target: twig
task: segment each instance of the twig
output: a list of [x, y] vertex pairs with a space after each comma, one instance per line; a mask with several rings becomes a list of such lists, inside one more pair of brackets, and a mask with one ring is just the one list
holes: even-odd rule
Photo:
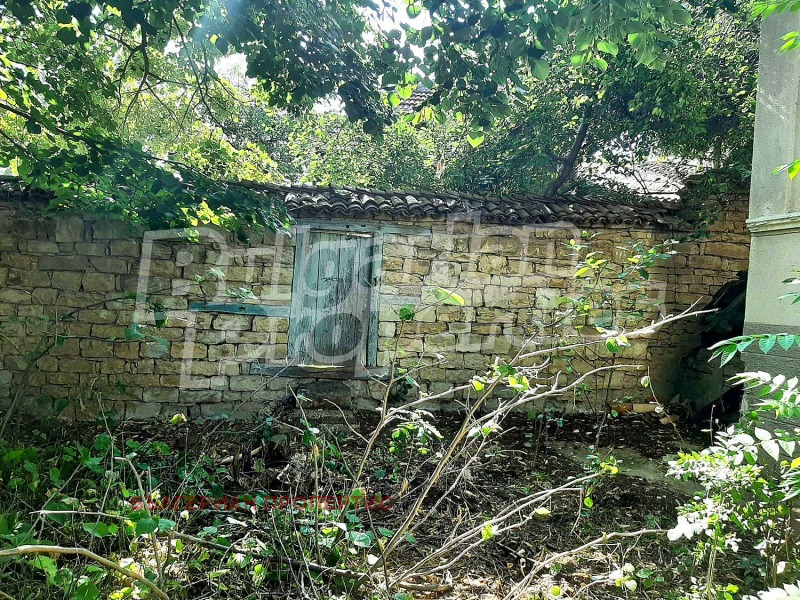
[[555, 554], [540, 562], [521, 580], [516, 584], [508, 594], [502, 600], [511, 600], [517, 597], [523, 588], [528, 585], [535, 575], [552, 564], [560, 561], [567, 557], [581, 552], [595, 546], [605, 543], [614, 539], [636, 537], [652, 534], [663, 534], [668, 531], [664, 529], [643, 529], [631, 532], [615, 532], [603, 535], [582, 545], [567, 551]]
[[[126, 457], [116, 457], [116, 460], [127, 463], [135, 477], [142, 500], [144, 509], [150, 519], [152, 514], [149, 508], [148, 495], [145, 494], [144, 487], [140, 476], [138, 472], [130, 459]], [[158, 540], [154, 531], [149, 534], [153, 547], [153, 553], [157, 569], [159, 583], [163, 583], [164, 575], [164, 569], [165, 565], [162, 560]]]
[[128, 578], [137, 581], [151, 590], [156, 596], [162, 600], [169, 600], [169, 596], [155, 584], [139, 574], [97, 554], [81, 547], [64, 547], [52, 545], [23, 545], [15, 548], [0, 550], [0, 557], [16, 556], [26, 554], [72, 554], [79, 555], [92, 560], [110, 569], [114, 570]]

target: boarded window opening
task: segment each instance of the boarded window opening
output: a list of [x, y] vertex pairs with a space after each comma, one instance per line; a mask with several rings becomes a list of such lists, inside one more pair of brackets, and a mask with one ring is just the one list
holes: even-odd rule
[[373, 322], [371, 313], [373, 289], [377, 279], [376, 250], [374, 236], [370, 234], [312, 229], [298, 234], [291, 307], [289, 353], [293, 364], [319, 370], [354, 371], [359, 368], [371, 366], [368, 348]]

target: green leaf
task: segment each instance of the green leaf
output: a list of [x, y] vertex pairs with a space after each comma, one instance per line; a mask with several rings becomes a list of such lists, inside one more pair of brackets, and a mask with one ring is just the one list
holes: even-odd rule
[[398, 314], [399, 318], [403, 321], [413, 321], [415, 317], [415, 313], [416, 309], [413, 305], [404, 305], [399, 309]]
[[734, 358], [737, 352], [737, 344], [731, 344], [724, 347], [721, 352], [720, 356], [721, 358], [720, 367], [724, 366]]
[[541, 81], [547, 80], [550, 72], [550, 64], [543, 60], [536, 60], [533, 66], [532, 73], [535, 78]]
[[66, 27], [61, 27], [56, 34], [56, 38], [60, 41], [66, 45], [72, 45], [76, 43], [78, 38], [77, 33], [70, 25]]
[[583, 66], [586, 62], [588, 58], [589, 54], [584, 52], [580, 52], [571, 55], [570, 60], [572, 65], [576, 67]]
[[608, 62], [598, 56], [591, 59], [591, 64], [598, 68], [603, 72], [608, 69]]
[[156, 530], [158, 526], [158, 522], [153, 518], [147, 517], [137, 521], [135, 527], [135, 531], [136, 535], [140, 535], [152, 533]]
[[791, 334], [787, 334], [785, 335], [781, 335], [777, 337], [777, 342], [780, 347], [785, 350], [789, 350], [794, 343], [795, 339], [795, 335]]
[[98, 600], [100, 597], [100, 592], [96, 586], [92, 581], [86, 581], [76, 588], [74, 600]]
[[690, 25], [692, 22], [692, 15], [686, 10], [678, 6], [673, 5], [673, 9], [672, 13], [673, 21], [681, 25]]
[[587, 266], [579, 269], [575, 272], [573, 277], [575, 278], [579, 278], [584, 276], [591, 272], [592, 268]]
[[111, 525], [111, 526], [101, 522], [95, 523], [83, 523], [83, 529], [92, 535], [99, 538], [107, 537], [110, 535], [115, 535], [117, 531], [117, 525]]
[[159, 518], [158, 521], [158, 527], [159, 531], [163, 532], [172, 530], [175, 527], [176, 523], [175, 521], [169, 519]]
[[778, 443], [774, 440], [767, 440], [763, 441], [761, 445], [764, 450], [773, 460], [778, 461], [780, 457], [780, 448]]
[[795, 179], [800, 172], [800, 159], [796, 159], [795, 161], [791, 163], [788, 167], [788, 174], [791, 179]]
[[588, 508], [592, 508], [594, 505], [593, 499], [588, 496], [584, 499], [583, 504]]
[[482, 132], [470, 132], [467, 136], [467, 140], [471, 147], [476, 148], [481, 145], [484, 141], [485, 137]]
[[436, 300], [446, 305], [450, 305], [465, 306], [465, 299], [456, 293], [440, 287], [435, 287], [430, 290], [436, 299]]
[[43, 571], [47, 574], [48, 578], [51, 578], [55, 576], [58, 570], [54, 560], [47, 556], [43, 555], [39, 555], [34, 558], [32, 562], [35, 567]]
[[758, 343], [759, 347], [764, 354], [768, 354], [774, 346], [777, 340], [776, 335], [770, 335], [766, 337], [761, 339], [760, 339]]
[[125, 339], [129, 341], [143, 340], [146, 336], [141, 330], [141, 325], [134, 323], [126, 327], [124, 334]]
[[481, 536], [484, 541], [488, 541], [492, 539], [495, 535], [495, 531], [493, 525], [490, 523], [486, 523], [481, 530]]
[[363, 548], [368, 548], [372, 545], [372, 541], [371, 537], [367, 534], [363, 532], [356, 531], [352, 531], [348, 533], [348, 538], [351, 543], [355, 546]]
[[617, 56], [619, 49], [618, 45], [614, 41], [608, 40], [602, 40], [597, 43], [597, 49], [600, 51], [613, 56]]

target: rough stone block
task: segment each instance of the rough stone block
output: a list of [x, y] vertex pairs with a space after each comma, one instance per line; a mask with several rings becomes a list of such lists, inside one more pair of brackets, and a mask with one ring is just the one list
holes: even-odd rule
[[213, 329], [220, 330], [226, 331], [231, 330], [238, 330], [242, 331], [247, 330], [251, 330], [253, 317], [246, 315], [231, 315], [223, 314], [215, 317], [213, 323]]
[[75, 244], [75, 250], [77, 254], [87, 256], [105, 256], [108, 251], [108, 245], [105, 243], [79, 242]]
[[264, 388], [267, 380], [263, 377], [251, 375], [242, 375], [230, 377], [229, 386], [232, 391], [254, 391]]
[[133, 240], [112, 240], [110, 244], [110, 255], [114, 257], [138, 257], [140, 254], [140, 246], [138, 242]]
[[484, 236], [474, 236], [470, 241], [470, 251], [475, 252], [503, 255], [513, 257], [519, 257], [522, 253], [523, 247], [522, 240], [518, 237], [511, 235], [486, 235]]
[[80, 273], [54, 271], [52, 275], [52, 287], [58, 289], [72, 291], [76, 291], [80, 290], [82, 277]]
[[173, 358], [182, 359], [197, 359], [206, 358], [208, 355], [208, 346], [205, 345], [198, 342], [172, 342], [170, 350], [170, 354]]
[[[93, 361], [76, 358], [63, 358], [59, 360], [59, 367], [61, 371], [75, 373], [94, 373], [98, 372], [98, 363]], [[70, 341], [78, 342], [78, 340], [67, 340]]]
[[486, 255], [482, 255], [479, 260], [478, 265], [478, 271], [492, 275], [503, 274], [507, 272], [509, 265], [508, 259], [504, 256]]
[[83, 240], [85, 235], [85, 223], [83, 218], [78, 216], [59, 216], [56, 220], [56, 242], [78, 242]]
[[53, 241], [35, 240], [29, 240], [24, 243], [24, 249], [28, 252], [34, 254], [55, 254], [59, 252], [59, 247], [57, 243]]
[[122, 275], [130, 273], [130, 267], [128, 262], [125, 258], [111, 257], [93, 257], [89, 259], [91, 264], [98, 272], [103, 273], [120, 274]]
[[285, 317], [253, 317], [252, 331], [257, 332], [288, 332], [289, 326], [289, 319]]
[[81, 356], [85, 358], [109, 358], [113, 356], [113, 350], [112, 343], [98, 340], [80, 340]]
[[210, 389], [208, 390], [180, 390], [180, 401], [187, 404], [197, 404], [218, 403], [222, 401], [223, 397], [223, 391]]
[[103, 292], [114, 291], [116, 288], [116, 280], [114, 275], [103, 273], [84, 273], [82, 277], [82, 283], [81, 287], [84, 292]]
[[[9, 288], [0, 289], [0, 303], [9, 303], [13, 305], [29, 305], [32, 301], [32, 294], [26, 291]], [[16, 310], [12, 310], [12, 314], [16, 314]]]
[[703, 251], [704, 255], [718, 256], [728, 258], [748, 260], [750, 251], [749, 244], [743, 243], [713, 242], [711, 241], [704, 244]]
[[234, 358], [236, 354], [236, 346], [232, 344], [222, 344], [218, 345], [210, 345], [208, 348], [208, 360], [213, 361], [225, 360]]
[[446, 352], [455, 350], [456, 344], [456, 337], [451, 334], [443, 333], [441, 334], [429, 335], [425, 337], [424, 343], [425, 351], [428, 352]]
[[133, 401], [127, 401], [125, 404], [125, 418], [133, 420], [151, 420], [160, 416], [161, 408], [160, 404], [157, 402], [147, 401], [143, 402]]
[[[39, 260], [39, 270], [68, 271], [85, 271], [88, 267], [88, 258], [81, 256], [42, 256]], [[22, 268], [32, 268], [30, 266]]]

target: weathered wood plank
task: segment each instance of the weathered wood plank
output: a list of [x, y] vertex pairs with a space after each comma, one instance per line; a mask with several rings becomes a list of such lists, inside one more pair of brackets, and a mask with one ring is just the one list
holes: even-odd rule
[[325, 230], [333, 232], [345, 232], [349, 231], [358, 232], [378, 232], [411, 235], [431, 235], [431, 227], [419, 226], [395, 225], [390, 223], [370, 222], [362, 222], [332, 219], [328, 220], [312, 219], [301, 219], [292, 225], [292, 232], [297, 231], [308, 230], [312, 228]]
[[366, 367], [373, 367], [377, 365], [378, 349], [378, 318], [381, 300], [380, 287], [380, 282], [382, 270], [383, 242], [383, 233], [379, 231], [375, 233], [369, 249], [369, 256], [371, 268], [369, 274], [369, 298], [368, 302], [369, 324]]
[[243, 314], [273, 317], [286, 317], [290, 316], [290, 306], [284, 306], [266, 305], [246, 303], [217, 303], [191, 302], [188, 307], [191, 312], [213, 312], [229, 314]]

